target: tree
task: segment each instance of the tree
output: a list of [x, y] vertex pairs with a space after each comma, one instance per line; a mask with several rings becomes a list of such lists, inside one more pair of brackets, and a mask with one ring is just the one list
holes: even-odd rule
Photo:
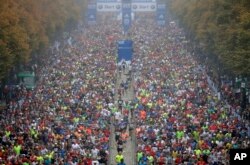
[[[204, 1], [200, 0], [169, 0], [170, 8], [172, 12], [180, 21], [182, 26], [184, 26], [187, 31], [189, 36], [192, 39], [204, 44], [203, 51], [217, 56], [216, 59], [220, 60], [219, 63], [222, 63], [225, 69], [235, 74], [250, 75], [250, 53], [249, 55], [250, 49], [250, 9], [250, 2], [246, 0], [208, 0]], [[209, 55], [208, 58], [212, 58]]]
[[48, 46], [56, 37], [62, 33], [65, 28], [69, 24], [73, 26], [79, 20], [81, 12], [85, 9], [86, 4], [77, 0], [41, 0], [37, 1], [31, 0], [0, 0], [0, 60], [0, 80], [6, 77], [7, 73], [14, 67], [17, 67], [28, 63], [32, 59], [32, 54], [36, 54], [40, 52], [39, 58], [40, 56], [42, 58], [44, 50], [48, 48]]

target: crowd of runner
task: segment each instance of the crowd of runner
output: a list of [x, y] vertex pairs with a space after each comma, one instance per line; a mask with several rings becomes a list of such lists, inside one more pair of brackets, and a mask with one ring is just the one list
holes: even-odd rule
[[39, 78], [36, 88], [32, 91], [28, 91], [24, 87], [20, 86], [13, 90], [11, 98], [8, 104], [8, 108], [0, 112], [0, 164], [5, 163], [6, 165], [13, 164], [84, 164], [90, 165], [99, 162], [107, 164], [109, 147], [110, 121], [111, 110], [115, 108], [114, 101], [116, 77], [116, 48], [114, 42], [122, 34], [118, 23], [114, 23], [110, 25], [105, 25], [86, 27], [79, 29], [72, 33], [73, 45], [66, 44], [49, 57], [43, 60], [44, 65], [36, 71]]
[[16, 164], [87, 164], [102, 163], [107, 164], [109, 153], [110, 118], [114, 116], [116, 131], [117, 151], [122, 153], [125, 141], [129, 139], [126, 131], [128, 124], [128, 111], [132, 112], [136, 122], [135, 126], [137, 149], [137, 165], [190, 164], [228, 164], [229, 156], [228, 151], [232, 148], [245, 148], [249, 147], [250, 128], [249, 121], [244, 120], [239, 114], [242, 109], [238, 106], [229, 104], [226, 100], [219, 98], [209, 85], [204, 67], [196, 62], [191, 53], [186, 50], [185, 43], [179, 41], [183, 31], [176, 26], [158, 27], [148, 20], [135, 22], [129, 34], [134, 42], [134, 58], [132, 64], [132, 73], [134, 81], [135, 97], [131, 103], [118, 98], [118, 107], [116, 107], [115, 98], [116, 92], [121, 96], [125, 93], [130, 82], [122, 82], [116, 91], [116, 74], [124, 69], [116, 67], [116, 49], [115, 42], [121, 38], [122, 31], [119, 23], [115, 23], [96, 26], [86, 27], [73, 33], [74, 44], [61, 48], [59, 52], [55, 51], [53, 55], [43, 60], [45, 65], [37, 70], [39, 78], [37, 86], [32, 92], [21, 86], [15, 89], [6, 109], [0, 112], [0, 162], [7, 165]]
[[136, 130], [137, 142], [137, 159], [138, 165], [167, 164], [229, 164], [229, 149], [248, 148], [250, 144], [250, 129], [249, 120], [244, 120], [240, 115], [241, 107], [228, 104], [226, 100], [220, 100], [215, 92], [211, 90], [207, 80], [208, 77], [203, 66], [198, 64], [190, 53], [186, 49], [185, 43], [179, 41], [182, 34], [182, 30], [175, 26], [161, 29], [147, 22], [147, 26], [135, 26], [132, 34], [136, 47], [136, 53], [134, 66], [136, 71], [135, 76], [136, 82], [134, 85], [136, 90], [135, 107], [135, 113], [137, 124]]

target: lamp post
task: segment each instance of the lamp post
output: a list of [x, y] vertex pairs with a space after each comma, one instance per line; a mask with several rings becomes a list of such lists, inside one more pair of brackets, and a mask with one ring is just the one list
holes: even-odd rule
[[247, 100], [247, 92], [246, 88], [247, 78], [242, 78], [240, 75], [239, 79], [236, 79], [236, 83], [238, 86], [240, 90], [240, 106], [243, 112], [246, 108]]
[[243, 78], [241, 82], [241, 107], [243, 112], [246, 108], [247, 99], [247, 95], [246, 86], [247, 78]]

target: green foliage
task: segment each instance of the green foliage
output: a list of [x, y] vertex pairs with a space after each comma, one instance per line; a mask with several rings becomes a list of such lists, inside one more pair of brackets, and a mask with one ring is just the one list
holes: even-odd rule
[[[61, 32], [62, 32], [69, 22], [72, 24], [77, 22], [80, 18], [80, 14], [84, 8], [85, 4], [78, 0], [41, 0], [37, 1], [31, 0], [0, 0], [0, 80], [4, 78], [13, 66], [17, 66], [21, 64], [25, 64], [29, 62], [31, 58], [31, 54], [35, 52], [43, 52], [48, 46], [51, 41]], [[44, 54], [40, 54], [41, 57]]]
[[225, 68], [223, 68], [235, 74], [250, 75], [250, 6], [250, 0], [205, 0], [207, 1], [199, 0], [169, 0], [170, 9], [174, 15], [179, 19], [181, 23], [187, 30], [189, 37], [193, 37], [193, 39], [199, 43], [203, 43], [202, 45], [203, 51], [207, 52], [207, 54], [216, 54], [218, 58]]

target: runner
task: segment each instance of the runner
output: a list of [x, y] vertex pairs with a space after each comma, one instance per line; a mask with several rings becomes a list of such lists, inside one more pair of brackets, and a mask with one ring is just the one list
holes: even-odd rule
[[121, 151], [119, 152], [118, 153], [115, 158], [117, 164], [122, 163], [120, 162], [124, 161], [124, 156], [123, 156]]

